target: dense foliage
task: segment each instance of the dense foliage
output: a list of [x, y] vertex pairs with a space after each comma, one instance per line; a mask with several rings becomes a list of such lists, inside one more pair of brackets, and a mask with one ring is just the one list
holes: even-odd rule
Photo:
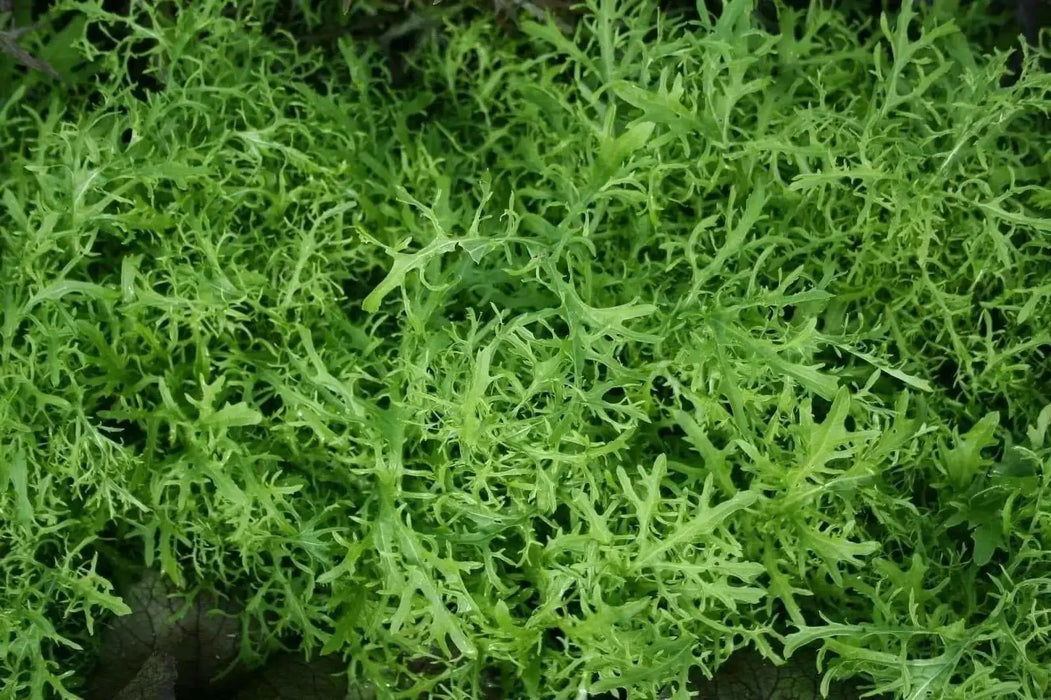
[[833, 9], [780, 10], [778, 32], [759, 24], [745, 0], [727, 0], [718, 16], [659, 15], [652, 3], [593, 0], [569, 37], [552, 24], [526, 23], [516, 38], [485, 14], [434, 31], [407, 59], [409, 77], [392, 84], [384, 48], [346, 38], [307, 44], [279, 28], [275, 1], [142, 3], [127, 17], [86, 0], [67, 3], [66, 51], [41, 34], [34, 52], [77, 78], [64, 85], [5, 66], [0, 149], [0, 698], [79, 697], [104, 620], [130, 610], [118, 587], [139, 565], [158, 571], [176, 587], [239, 595], [245, 659], [284, 646], [345, 657], [352, 683], [380, 697], [586, 697], [624, 688], [629, 697], [679, 697], [745, 647], [771, 659], [817, 649], [829, 674], [899, 698], [1047, 697], [1051, 691], [1051, 252], [1051, 77], [1033, 69], [1008, 88], [999, 85], [1004, 61], [968, 37], [988, 30], [979, 6], [906, 7], [862, 33]]

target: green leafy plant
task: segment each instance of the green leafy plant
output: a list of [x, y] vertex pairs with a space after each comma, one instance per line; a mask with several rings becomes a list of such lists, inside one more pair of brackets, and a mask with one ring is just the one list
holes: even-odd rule
[[[450, 20], [406, 57], [412, 79], [394, 82], [383, 47], [348, 36], [313, 44], [282, 28], [279, 2], [137, 4], [121, 15], [92, 0], [59, 5], [79, 18], [78, 61], [98, 72], [96, 82], [10, 91], [0, 114], [0, 698], [81, 698], [118, 654], [102, 629], [148, 632], [112, 692], [167, 692], [180, 677], [178, 645], [157, 639], [201, 637], [200, 615], [219, 605], [240, 634], [224, 665], [334, 658], [347, 686], [380, 697], [688, 697], [759, 664], [823, 674], [818, 690], [848, 687], [905, 698], [1046, 697], [1051, 686], [1051, 503], [1050, 498], [1051, 202], [1048, 197], [1051, 83], [1031, 51], [1019, 81], [1001, 87], [1005, 59], [967, 38], [989, 28], [980, 8], [906, 5], [865, 34], [829, 7], [779, 8], [774, 32], [741, 0], [725, 2], [720, 13], [662, 14], [654, 2], [589, 1], [573, 29], [528, 20], [510, 37], [490, 12]], [[145, 567], [165, 593], [184, 593], [189, 618], [147, 615], [131, 578]]]

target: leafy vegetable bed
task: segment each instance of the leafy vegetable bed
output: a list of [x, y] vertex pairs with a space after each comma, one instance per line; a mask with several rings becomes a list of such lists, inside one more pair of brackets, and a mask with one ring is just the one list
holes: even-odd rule
[[900, 698], [1048, 697], [1051, 692], [1051, 213], [1051, 78], [1033, 65], [1012, 87], [999, 86], [1005, 56], [984, 54], [969, 37], [988, 30], [980, 7], [905, 8], [865, 35], [835, 10], [782, 10], [775, 34], [752, 19], [750, 2], [728, 0], [717, 19], [657, 14], [652, 3], [593, 0], [569, 38], [553, 24], [528, 23], [512, 38], [488, 15], [438, 30], [409, 60], [409, 78], [392, 87], [383, 50], [344, 38], [309, 48], [273, 27], [275, 2], [151, 4], [120, 18], [85, 0], [67, 34], [105, 26], [115, 39], [82, 80], [61, 88], [42, 75], [19, 77], [0, 110], [0, 698], [81, 697], [107, 620], [130, 611], [127, 587], [143, 565], [177, 588], [234, 598], [244, 659], [282, 646], [344, 660], [355, 689], [379, 697], [686, 697], [742, 648], [771, 660], [818, 651], [827, 675]]

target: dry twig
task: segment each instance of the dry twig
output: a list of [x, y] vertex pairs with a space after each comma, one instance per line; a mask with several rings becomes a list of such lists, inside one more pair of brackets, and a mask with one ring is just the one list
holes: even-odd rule
[[25, 35], [38, 28], [39, 24], [22, 27], [11, 26], [10, 28], [6, 27], [7, 23], [12, 20], [10, 13], [13, 11], [13, 0], [0, 0], [0, 13], [7, 15], [2, 21], [6, 28], [0, 29], [0, 51], [7, 54], [29, 69], [45, 73], [57, 79], [61, 78], [56, 69], [47, 62], [34, 56], [19, 45], [18, 41]]

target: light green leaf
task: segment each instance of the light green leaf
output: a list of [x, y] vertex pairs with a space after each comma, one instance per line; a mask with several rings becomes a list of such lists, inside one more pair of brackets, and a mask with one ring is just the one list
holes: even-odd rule
[[243, 402], [239, 402], [235, 404], [227, 404], [217, 411], [203, 418], [201, 422], [205, 426], [220, 428], [240, 427], [258, 425], [262, 420], [263, 415]]

